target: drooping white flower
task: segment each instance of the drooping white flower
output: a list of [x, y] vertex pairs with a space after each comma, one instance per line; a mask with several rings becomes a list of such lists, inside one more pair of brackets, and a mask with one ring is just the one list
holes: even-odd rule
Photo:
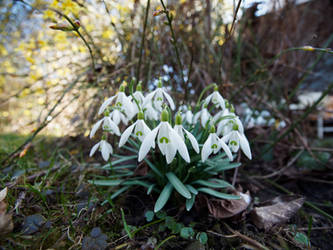
[[109, 115], [116, 125], [119, 125], [120, 121], [122, 121], [124, 125], [127, 125], [129, 120], [119, 109], [115, 108], [110, 114], [111, 115]]
[[111, 120], [110, 116], [106, 116], [94, 124], [90, 133], [90, 138], [92, 138], [95, 134], [98, 129], [102, 123], [103, 123], [102, 127], [104, 131], [111, 132], [109, 133], [115, 134], [119, 136], [120, 136], [120, 131], [117, 125], [114, 121]]
[[[229, 133], [234, 129], [236, 128], [240, 133], [244, 133], [244, 129], [243, 125], [238, 116], [237, 116], [232, 113], [226, 115], [224, 120], [223, 117], [222, 117], [217, 126], [217, 135], [225, 135]], [[229, 117], [230, 115], [234, 115], [233, 117]]]
[[202, 162], [206, 161], [208, 158], [212, 153], [215, 154], [216, 154], [222, 147], [225, 152], [231, 162], [233, 159], [233, 157], [231, 152], [228, 146], [216, 135], [214, 126], [212, 126], [210, 130], [210, 133], [208, 137], [203, 146], [201, 153]]
[[193, 114], [191, 110], [189, 109], [188, 109], [185, 114], [184, 116], [185, 120], [188, 124], [193, 124]]
[[218, 107], [225, 109], [225, 102], [223, 98], [218, 91], [218, 89], [217, 84], [214, 88], [214, 92], [205, 98], [204, 103], [206, 105], [207, 105], [211, 102]]
[[157, 121], [158, 119], [158, 115], [159, 115], [158, 111], [156, 111], [152, 105], [151, 101], [150, 103], [149, 101], [143, 108], [145, 112], [144, 111], [145, 117], [145, 119]]
[[115, 99], [115, 107], [125, 114], [126, 114], [127, 119], [131, 119], [133, 116], [134, 111], [133, 106], [133, 104], [128, 96], [127, 97], [124, 91], [125, 91], [125, 87], [122, 85], [121, 85], [117, 94], [111, 97], [104, 101], [99, 110], [98, 115], [102, 114], [108, 105], [109, 106]]
[[141, 81], [137, 84], [136, 90], [133, 94], [134, 100], [131, 95], [130, 98], [133, 104], [133, 111], [134, 115], [138, 113], [140, 108], [142, 108], [142, 107], [144, 100], [145, 99], [143, 94], [142, 93], [142, 88]]
[[201, 123], [201, 124], [204, 128], [205, 127], [207, 123], [211, 118], [212, 117], [210, 113], [208, 112], [207, 107], [205, 104], [202, 109], [194, 115], [194, 119], [193, 117], [194, 123], [197, 123], [200, 117]]
[[170, 106], [171, 110], [173, 110], [175, 109], [175, 105], [173, 100], [169, 94], [163, 89], [161, 80], [159, 80], [157, 88], [152, 92], [148, 94], [145, 98], [143, 105], [144, 107], [150, 102], [152, 102], [153, 106], [160, 112], [162, 112], [162, 105], [164, 102], [164, 98], [166, 99]]
[[161, 116], [161, 120], [160, 124], [147, 135], [143, 141], [140, 148], [138, 161], [142, 161], [147, 154], [151, 148], [155, 148], [155, 140], [157, 136], [157, 143], [159, 148], [161, 152], [166, 158], [167, 164], [171, 163], [175, 156], [178, 151], [181, 156], [185, 161], [189, 163], [190, 159], [188, 151], [186, 145], [182, 139], [178, 134], [170, 125], [168, 121], [168, 111], [163, 109]]
[[190, 141], [193, 148], [198, 154], [199, 152], [199, 146], [197, 141], [195, 137], [188, 131], [182, 126], [182, 118], [178, 113], [175, 120], [175, 124], [174, 129], [183, 140], [183, 141], [185, 140], [184, 133], [183, 133], [184, 131], [187, 137]]
[[229, 133], [220, 139], [226, 143], [230, 142], [229, 143], [229, 146], [233, 152], [237, 152], [239, 150], [239, 146], [241, 149], [247, 157], [251, 160], [252, 158], [251, 152], [250, 148], [249, 143], [245, 135], [236, 130], [234, 130]]
[[107, 141], [102, 139], [102, 140], [93, 146], [90, 152], [89, 158], [90, 157], [92, 157], [97, 150], [98, 148], [100, 152], [101, 152], [102, 156], [105, 161], [109, 161], [108, 160], [110, 156], [113, 152], [112, 146]]
[[122, 147], [127, 141], [132, 132], [134, 128], [134, 133], [138, 138], [142, 142], [147, 135], [147, 134], [151, 132], [150, 128], [146, 125], [143, 119], [144, 118], [144, 114], [141, 112], [139, 112], [137, 121], [127, 128], [123, 133], [120, 139], [119, 146], [120, 147]]

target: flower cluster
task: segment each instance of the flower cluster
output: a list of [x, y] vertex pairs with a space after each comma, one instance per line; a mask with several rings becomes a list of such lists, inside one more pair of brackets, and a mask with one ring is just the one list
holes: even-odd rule
[[[114, 134], [120, 136], [119, 147], [124, 146], [128, 141], [131, 135], [137, 139], [140, 143], [138, 155], [138, 161], [142, 161], [151, 149], [155, 149], [157, 143], [160, 152], [165, 158], [168, 165], [176, 158], [177, 152], [185, 162], [190, 163], [191, 159], [189, 152], [192, 148], [196, 154], [200, 154], [200, 147], [199, 141], [205, 138], [201, 150], [201, 161], [205, 162], [211, 154], [217, 154], [222, 148], [230, 162], [234, 159], [232, 153], [236, 153], [240, 148], [248, 158], [252, 158], [249, 144], [244, 132], [243, 126], [239, 118], [235, 114], [233, 106], [228, 103], [219, 93], [217, 85], [214, 85], [214, 91], [196, 106], [197, 111], [193, 115], [191, 107], [186, 106], [182, 106], [175, 116], [174, 126], [172, 127], [171, 112], [175, 110], [175, 104], [172, 98], [162, 86], [162, 82], [160, 79], [156, 89], [145, 96], [143, 96], [141, 82], [137, 86], [136, 91], [128, 97], [125, 92], [125, 85], [121, 85], [117, 94], [105, 100], [98, 111], [99, 115], [104, 114], [104, 117], [97, 122], [93, 127], [90, 134], [91, 139], [101, 126], [104, 132], [101, 141], [94, 145], [90, 153], [90, 157], [99, 149], [104, 160], [107, 162], [113, 152], [113, 148], [107, 141], [108, 134]], [[199, 124], [200, 119], [202, 133], [199, 139], [192, 132]], [[119, 127], [122, 122], [126, 127], [129, 121], [133, 121], [135, 116], [137, 117], [136, 121], [121, 133]], [[217, 113], [214, 115], [210, 114], [213, 110]]]

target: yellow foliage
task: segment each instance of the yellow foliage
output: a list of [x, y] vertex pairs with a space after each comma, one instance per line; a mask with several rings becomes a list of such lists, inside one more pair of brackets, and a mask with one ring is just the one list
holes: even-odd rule
[[108, 29], [104, 31], [103, 30], [102, 36], [103, 38], [108, 39], [112, 37], [113, 33], [113, 31], [109, 29]]
[[55, 8], [58, 7], [59, 1], [58, 0], [54, 0], [50, 5], [51, 8]]
[[44, 98], [40, 97], [40, 99], [39, 97], [37, 101], [39, 105], [43, 105], [44, 103]]
[[23, 98], [30, 94], [31, 92], [29, 88], [26, 88], [21, 92], [20, 97]]
[[46, 19], [50, 19], [55, 20], [56, 19], [55, 12], [51, 10], [46, 10], [44, 13], [43, 18]]
[[15, 68], [14, 67], [10, 61], [7, 60], [2, 63], [2, 67], [5, 68], [4, 71], [5, 72], [9, 73], [13, 73], [15, 72]]
[[31, 111], [26, 109], [27, 110], [24, 110], [23, 114], [26, 116], [30, 116], [31, 115]]
[[5, 45], [0, 44], [0, 55], [4, 56], [8, 55], [8, 53], [5, 47], [3, 46]]

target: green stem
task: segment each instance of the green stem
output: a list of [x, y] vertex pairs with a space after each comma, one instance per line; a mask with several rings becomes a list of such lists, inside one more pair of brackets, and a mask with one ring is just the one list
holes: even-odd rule
[[204, 88], [200, 95], [196, 105], [196, 112], [197, 110], [200, 106], [201, 104], [201, 100], [204, 94], [210, 89], [216, 86], [216, 85], [217, 84], [213, 83]]
[[139, 60], [137, 67], [136, 78], [138, 82], [140, 78], [140, 73], [142, 58], [144, 46], [145, 38], [146, 29], [147, 25], [149, 11], [150, 5], [150, 0], [148, 0], [147, 3], [145, 15], [144, 25], [143, 30], [142, 36], [140, 49]]
[[187, 90], [187, 88], [186, 83], [184, 79], [183, 70], [183, 66], [180, 59], [179, 51], [177, 46], [177, 42], [174, 31], [172, 25], [172, 20], [169, 14], [169, 12], [166, 7], [163, 1], [164, 0], [160, 0], [161, 3], [163, 7], [165, 15], [166, 15], [168, 21], [168, 25], [170, 29], [172, 37], [172, 41], [170, 42], [173, 44], [175, 51], [178, 64], [180, 69], [180, 73], [183, 85], [183, 87], [186, 94]]

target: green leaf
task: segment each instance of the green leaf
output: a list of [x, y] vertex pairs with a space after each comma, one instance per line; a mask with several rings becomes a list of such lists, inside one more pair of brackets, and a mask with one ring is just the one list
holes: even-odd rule
[[151, 193], [155, 186], [155, 184], [151, 184], [148, 188], [147, 192], [147, 196], [148, 195]]
[[187, 199], [186, 202], [186, 210], [189, 211], [191, 210], [195, 202], [196, 195], [192, 195], [191, 199]]
[[194, 228], [188, 227], [183, 227], [180, 232], [180, 236], [186, 239], [191, 239], [193, 238], [195, 233], [193, 229]]
[[300, 244], [304, 246], [310, 246], [311, 244], [307, 236], [304, 234], [300, 232], [296, 232], [294, 238], [295, 241]]
[[209, 188], [198, 188], [197, 190], [201, 192], [207, 193], [208, 194], [222, 199], [226, 199], [231, 200], [238, 199], [242, 198], [239, 196], [233, 195], [222, 193], [219, 192]]
[[193, 194], [197, 195], [198, 193], [198, 191], [192, 186], [188, 184], [185, 185], [189, 191]]
[[[111, 170], [113, 165], [114, 166], [120, 163], [124, 163], [123, 162], [135, 159], [139, 156], [136, 155], [132, 155], [130, 156], [124, 156], [119, 159], [112, 162], [111, 163]], [[103, 166], [103, 168], [107, 166], [108, 167], [110, 167], [110, 164], [107, 164]]]
[[172, 193], [173, 187], [171, 183], [168, 183], [163, 189], [159, 197], [156, 202], [154, 207], [154, 211], [155, 213], [161, 210], [164, 206], [170, 197], [171, 193]]
[[124, 224], [124, 228], [130, 239], [134, 238], [133, 237], [131, 233], [130, 227], [128, 225], [125, 219], [125, 216], [122, 208], [121, 207], [121, 212], [123, 224]]
[[197, 232], [196, 239], [202, 244], [206, 244], [208, 240], [208, 237], [206, 233], [204, 232], [199, 232], [198, 234]]
[[122, 193], [126, 191], [130, 188], [130, 186], [126, 186], [124, 187], [123, 187], [116, 191], [116, 192], [112, 194], [110, 198], [111, 198], [111, 200], [115, 198]]
[[143, 181], [137, 180], [127, 180], [129, 181], [125, 181], [121, 184], [126, 185], [132, 186], [135, 185], [143, 186], [147, 188], [148, 188], [152, 185], [151, 184]]
[[127, 146], [125, 145], [121, 146], [125, 149], [127, 149], [127, 150], [132, 152], [136, 154], [138, 153], [138, 150], [135, 149]]
[[159, 219], [165, 219], [167, 216], [166, 212], [162, 211], [160, 211], [156, 213], [156, 217]]
[[209, 179], [208, 181], [204, 180], [198, 180], [194, 182], [193, 183], [193, 184], [197, 184], [208, 187], [215, 188], [221, 188], [232, 187], [232, 185], [224, 181], [216, 179]]
[[122, 180], [89, 180], [88, 182], [91, 184], [102, 186], [117, 186], [121, 184]]
[[168, 179], [173, 186], [179, 194], [180, 194], [187, 199], [189, 199], [191, 198], [191, 194], [188, 190], [184, 185], [173, 172], [167, 172], [166, 175]]
[[147, 222], [149, 222], [153, 220], [154, 216], [155, 215], [153, 211], [149, 210], [145, 213], [145, 215]]
[[164, 177], [162, 173], [156, 168], [156, 166], [147, 159], [145, 158], [144, 160], [152, 170], [153, 171], [159, 176], [163, 178]]
[[225, 187], [229, 187], [234, 189], [234, 186], [226, 181], [220, 179], [214, 178], [210, 179], [207, 181], [212, 181], [220, 183], [222, 185], [224, 185], [223, 189]]

